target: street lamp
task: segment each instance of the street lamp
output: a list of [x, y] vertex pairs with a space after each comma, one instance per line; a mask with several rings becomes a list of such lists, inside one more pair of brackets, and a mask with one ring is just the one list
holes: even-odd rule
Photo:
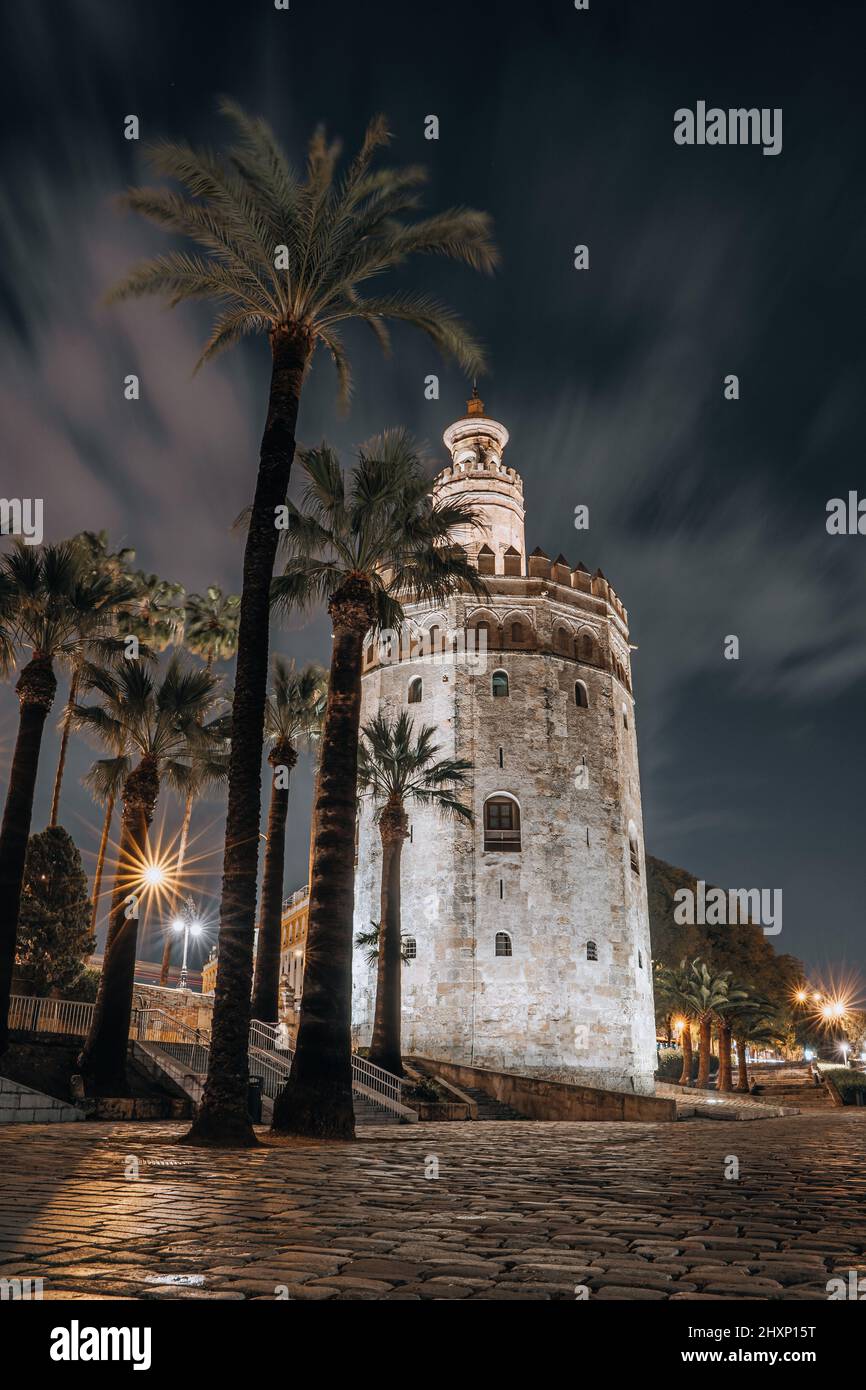
[[171, 923], [171, 929], [177, 933], [183, 933], [183, 956], [178, 988], [185, 989], [187, 985], [188, 946], [190, 934], [194, 937], [199, 937], [203, 929], [197, 916], [195, 903], [191, 895], [186, 897], [181, 912]]

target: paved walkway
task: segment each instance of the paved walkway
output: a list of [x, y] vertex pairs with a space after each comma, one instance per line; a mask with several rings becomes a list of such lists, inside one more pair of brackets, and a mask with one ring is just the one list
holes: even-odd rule
[[[592, 1298], [691, 1298], [826, 1299], [827, 1278], [854, 1268], [866, 1274], [866, 1110], [776, 1118], [757, 1124], [697, 1121], [683, 1124], [452, 1123], [366, 1129], [356, 1145], [333, 1147], [295, 1140], [237, 1154], [190, 1150], [170, 1142], [185, 1126], [99, 1123], [7, 1127], [0, 1134], [0, 1277], [43, 1277], [45, 1298], [574, 1299], [576, 1285], [586, 1285]], [[736, 1157], [740, 1179], [725, 1178]]]

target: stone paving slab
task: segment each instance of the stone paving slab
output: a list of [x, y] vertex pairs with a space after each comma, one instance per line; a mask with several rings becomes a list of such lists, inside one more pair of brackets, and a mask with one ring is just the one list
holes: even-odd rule
[[[329, 1146], [310, 1141], [270, 1141], [264, 1129], [261, 1148], [250, 1152], [195, 1150], [174, 1144], [186, 1125], [160, 1122], [5, 1126], [0, 1131], [0, 1277], [42, 1277], [48, 1299], [231, 1300], [573, 1300], [580, 1285], [598, 1300], [738, 1299], [781, 1300], [827, 1299], [827, 1280], [852, 1269], [866, 1275], [866, 1110], [803, 1113], [748, 1126], [725, 1119], [684, 1125], [516, 1122], [365, 1127], [354, 1145]], [[739, 1180], [726, 1179], [733, 1155], [739, 1162]]]

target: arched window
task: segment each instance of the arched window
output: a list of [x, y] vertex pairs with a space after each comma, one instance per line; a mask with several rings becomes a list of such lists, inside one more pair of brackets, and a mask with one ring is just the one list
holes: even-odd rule
[[556, 651], [568, 653], [570, 649], [569, 631], [564, 627], [561, 626], [556, 629], [554, 637], [554, 644]]
[[511, 937], [508, 933], [500, 931], [495, 934], [495, 957], [512, 957], [513, 953]]
[[428, 654], [433, 655], [437, 653], [440, 647], [441, 640], [440, 633], [440, 628], [434, 624], [429, 629], [427, 634], [426, 649]]
[[588, 695], [587, 688], [583, 681], [576, 681], [574, 689], [575, 704], [578, 708], [588, 708]]
[[492, 693], [493, 697], [507, 697], [509, 694], [509, 679], [506, 672], [500, 670], [493, 673], [492, 680]]
[[630, 865], [633, 872], [638, 875], [640, 874], [640, 859], [638, 839], [636, 829], [633, 824], [629, 824], [628, 832]]
[[423, 691], [423, 683], [420, 677], [413, 678], [409, 685], [408, 690], [407, 703], [412, 704], [421, 703]]
[[403, 956], [404, 960], [412, 960], [417, 958], [417, 943], [416, 938], [409, 936], [403, 938]]
[[521, 851], [520, 809], [517, 802], [510, 796], [500, 794], [489, 797], [484, 806], [484, 849], [514, 852]]
[[518, 644], [524, 640], [523, 626], [518, 620], [511, 623], [511, 641]]
[[597, 944], [593, 939], [586, 942], [586, 959], [594, 962], [598, 960], [598, 955]]
[[596, 664], [596, 651], [595, 642], [592, 634], [588, 632], [583, 632], [580, 637], [578, 644], [578, 659], [582, 662], [588, 664]]

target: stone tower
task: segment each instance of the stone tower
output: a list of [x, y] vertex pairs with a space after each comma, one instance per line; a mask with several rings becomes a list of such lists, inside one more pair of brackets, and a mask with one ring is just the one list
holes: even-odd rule
[[[410, 605], [401, 648], [371, 642], [364, 656], [362, 723], [380, 710], [395, 716], [408, 705], [417, 725], [435, 725], [441, 756], [470, 759], [472, 824], [447, 821], [428, 808], [408, 807], [411, 828], [402, 859], [402, 922], [410, 959], [403, 969], [403, 1051], [644, 1093], [653, 1090], [655, 1035], [639, 777], [626, 610], [603, 575], [525, 548], [522, 480], [502, 459], [509, 435], [474, 393], [465, 416], [444, 431], [451, 462], [435, 479], [434, 495], [472, 501], [481, 526], [455, 538], [484, 577], [490, 593], [482, 600], [461, 592], [440, 606]], [[365, 804], [359, 822], [355, 931], [379, 919], [381, 847], [371, 808]], [[359, 1045], [370, 1041], [375, 994], [375, 972], [357, 951], [354, 962], [354, 1034]]]

